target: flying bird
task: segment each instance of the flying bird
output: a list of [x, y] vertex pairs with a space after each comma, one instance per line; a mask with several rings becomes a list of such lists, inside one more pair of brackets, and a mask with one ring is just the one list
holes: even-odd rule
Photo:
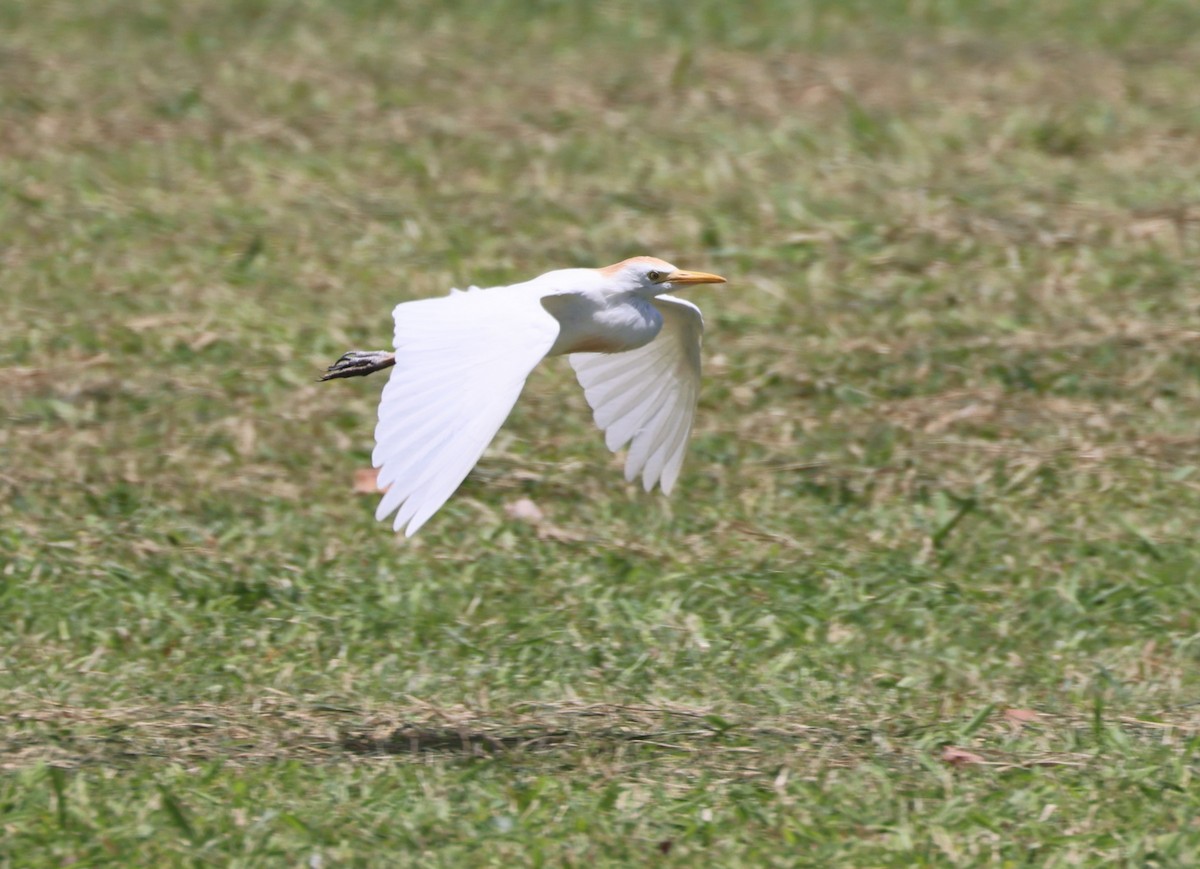
[[349, 351], [329, 367], [322, 380], [366, 375], [395, 366], [380, 400], [372, 463], [379, 471], [376, 485], [385, 492], [375, 515], [380, 522], [395, 512], [393, 527], [411, 537], [448, 500], [481, 456], [512, 409], [532, 369], [545, 357], [567, 354], [610, 451], [629, 445], [624, 474], [629, 482], [640, 476], [647, 493], [658, 483], [668, 495], [679, 475], [692, 425], [701, 374], [700, 348], [704, 321], [698, 307], [668, 292], [693, 285], [726, 282], [718, 275], [680, 269], [660, 259], [640, 255], [606, 267], [555, 270], [523, 283], [485, 289], [452, 290], [448, 296], [400, 303], [394, 310], [394, 351]]

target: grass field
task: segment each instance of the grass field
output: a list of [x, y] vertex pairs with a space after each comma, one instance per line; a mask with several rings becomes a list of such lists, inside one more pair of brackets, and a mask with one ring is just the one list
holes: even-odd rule
[[[330, 0], [0, 2], [0, 866], [1196, 865], [1200, 856], [1200, 382], [1200, 5], [1132, 0], [584, 3]], [[690, 457], [671, 500], [624, 484], [563, 359], [539, 369], [489, 454], [443, 511], [410, 542], [372, 521], [375, 496], [362, 492], [381, 377], [321, 384], [313, 380], [346, 348], [387, 346], [392, 304], [467, 284], [512, 282], [558, 266], [603, 264], [647, 252], [731, 279], [689, 295], [707, 313], [706, 376]], [[540, 522], [510, 516], [521, 498], [538, 505]]]

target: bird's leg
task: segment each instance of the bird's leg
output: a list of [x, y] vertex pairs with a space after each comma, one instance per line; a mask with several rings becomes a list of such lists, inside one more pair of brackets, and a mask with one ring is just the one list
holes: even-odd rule
[[365, 376], [395, 365], [395, 353], [391, 351], [368, 351], [352, 350], [342, 355], [338, 360], [328, 367], [326, 374], [319, 381], [326, 381], [332, 379]]

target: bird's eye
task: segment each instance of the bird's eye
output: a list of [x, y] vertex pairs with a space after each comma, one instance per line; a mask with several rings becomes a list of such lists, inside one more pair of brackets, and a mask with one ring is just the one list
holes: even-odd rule
[[658, 282], [663, 279], [666, 275], [662, 272], [657, 270], [652, 270], [647, 273], [647, 277], [650, 281], [654, 282]]

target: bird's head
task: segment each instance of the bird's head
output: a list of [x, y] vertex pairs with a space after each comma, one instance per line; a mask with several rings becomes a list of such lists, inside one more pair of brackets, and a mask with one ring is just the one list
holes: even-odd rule
[[689, 285], [711, 283], [724, 283], [726, 278], [710, 273], [683, 270], [661, 259], [647, 256], [637, 256], [597, 270], [621, 292], [631, 292], [649, 298]]

